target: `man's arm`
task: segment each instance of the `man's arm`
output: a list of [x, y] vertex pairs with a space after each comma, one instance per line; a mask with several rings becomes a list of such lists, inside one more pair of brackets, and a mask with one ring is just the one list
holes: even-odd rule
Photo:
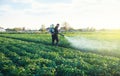
[[64, 37], [64, 35], [60, 33], [57, 33], [60, 35]]

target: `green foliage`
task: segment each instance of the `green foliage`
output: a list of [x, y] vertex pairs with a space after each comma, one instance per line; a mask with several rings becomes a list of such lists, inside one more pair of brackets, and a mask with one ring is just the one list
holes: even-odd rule
[[[65, 39], [61, 37], [59, 46], [52, 46], [51, 43], [51, 39], [49, 34], [1, 34], [0, 37], [0, 76], [120, 76], [120, 58], [112, 56], [113, 57], [108, 56], [104, 56], [87, 52], [82, 52], [79, 50], [72, 48], [69, 44]], [[83, 34], [81, 34], [85, 36], [87, 35]], [[70, 34], [65, 34], [68, 35]]]

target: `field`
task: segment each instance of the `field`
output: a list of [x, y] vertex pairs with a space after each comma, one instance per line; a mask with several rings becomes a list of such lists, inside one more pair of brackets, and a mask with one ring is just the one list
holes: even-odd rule
[[[0, 34], [0, 76], [120, 76], [120, 46], [119, 48], [120, 40], [120, 33], [118, 32], [99, 32], [82, 32], [78, 33], [74, 33], [66, 34], [64, 35], [70, 37], [76, 36], [79, 36], [85, 38], [90, 39], [110, 42], [112, 46], [115, 43], [116, 43], [117, 47], [116, 49], [112, 48], [112, 49], [107, 49], [109, 48], [103, 50], [101, 49], [93, 49], [77, 48], [71, 45], [71, 44], [68, 40], [63, 37], [60, 36], [60, 41], [59, 46], [52, 46], [51, 43], [51, 38], [50, 34]], [[110, 48], [111, 48], [111, 46], [109, 47]]]

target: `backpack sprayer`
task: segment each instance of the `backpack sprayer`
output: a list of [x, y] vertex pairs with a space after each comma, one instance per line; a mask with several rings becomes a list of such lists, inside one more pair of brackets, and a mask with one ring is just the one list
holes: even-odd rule
[[[49, 32], [54, 33], [54, 26], [53, 23], [50, 27]], [[60, 35], [64, 37], [64, 35], [60, 33], [57, 33]]]

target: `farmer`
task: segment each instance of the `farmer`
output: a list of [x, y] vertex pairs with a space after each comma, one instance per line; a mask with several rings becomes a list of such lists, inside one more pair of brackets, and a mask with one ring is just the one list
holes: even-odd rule
[[50, 27], [49, 31], [51, 34], [52, 40], [52, 44], [55, 44], [53, 43], [54, 35], [54, 24], [51, 24]]
[[[51, 25], [50, 31], [52, 36], [52, 45], [54, 45], [55, 44], [57, 46], [58, 45], [59, 39], [58, 39], [58, 34], [59, 32], [58, 31], [59, 24], [56, 25], [55, 28], [54, 28], [54, 25]], [[56, 40], [56, 43], [55, 43]], [[54, 29], [53, 28], [54, 28]]]

